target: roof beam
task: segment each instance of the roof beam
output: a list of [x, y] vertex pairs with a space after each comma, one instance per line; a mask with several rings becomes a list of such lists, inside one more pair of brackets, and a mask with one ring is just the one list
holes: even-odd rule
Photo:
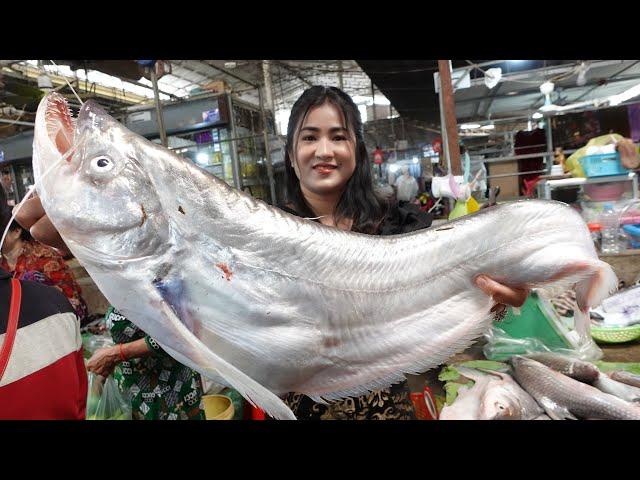
[[[625, 71], [633, 67], [639, 63], [640, 63], [640, 61], [635, 61], [635, 62], [628, 66], [622, 69], [607, 79], [607, 83], [617, 77]], [[601, 85], [597, 83], [597, 85], [574, 100], [575, 103], [590, 93]]]
[[234, 78], [255, 88], [259, 88], [259, 85], [254, 82], [248, 80], [234, 73], [233, 73], [222, 67], [217, 66], [213, 64], [208, 61], [203, 62], [210, 67], [215, 69], [232, 78]]
[[496, 98], [499, 91], [502, 86], [502, 84], [498, 84], [495, 90], [491, 96], [486, 102], [487, 104], [484, 111], [483, 116], [485, 116], [486, 117], [490, 110], [492, 104], [495, 99]]
[[[506, 74], [502, 76], [501, 83], [511, 82], [523, 79], [525, 80], [537, 75], [548, 76], [566, 73], [577, 68], [577, 62], [563, 65], [542, 67], [537, 69], [525, 70]], [[627, 60], [609, 60], [605, 61], [597, 61], [591, 62], [591, 68], [599, 68], [623, 64], [629, 61]], [[475, 86], [484, 85], [484, 78], [471, 79], [471, 87]]]
[[304, 83], [311, 87], [313, 84], [307, 80], [301, 75], [295, 69], [284, 62], [279, 60], [271, 60], [281, 66], [286, 70]]
[[[507, 98], [517, 98], [518, 95], [540, 94], [539, 88], [531, 88], [524, 90], [518, 91], [516, 95], [503, 94], [494, 96], [496, 99]], [[593, 81], [589, 82], [582, 86], [575, 85], [569, 86], [562, 86], [563, 91], [583, 88], [594, 85], [599, 87], [599, 81], [602, 79], [596, 79]], [[480, 102], [488, 98], [489, 97], [483, 96], [481, 97], [477, 97], [465, 99], [456, 99], [456, 105]], [[632, 80], [636, 78], [640, 79], [640, 74], [636, 75], [632, 75], [624, 78], [609, 79], [607, 83], [614, 83]]]
[[[598, 81], [592, 88], [575, 99], [572, 100], [572, 103], [576, 103], [590, 93], [600, 86], [605, 85], [611, 83], [614, 79], [625, 71], [637, 65], [640, 61], [634, 61], [631, 65], [627, 65], [617, 72], [606, 79], [606, 83], [602, 84]], [[542, 106], [540, 96], [535, 101], [528, 109], [533, 109]], [[629, 77], [625, 79], [620, 79], [617, 81], [626, 81], [631, 79]], [[570, 88], [583, 88], [582, 87], [575, 87], [567, 87]]]

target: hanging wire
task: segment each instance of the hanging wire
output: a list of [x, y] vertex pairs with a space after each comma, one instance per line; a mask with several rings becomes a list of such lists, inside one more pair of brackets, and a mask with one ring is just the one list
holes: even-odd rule
[[[65, 81], [72, 91], [82, 106], [84, 103], [76, 92], [75, 90], [70, 83], [65, 75], [62, 75]], [[55, 66], [59, 69], [60, 67], [52, 60], [48, 60]]]
[[6, 128], [10, 127], [16, 123], [21, 119], [25, 112], [25, 110], [26, 104], [22, 106], [21, 109], [19, 116], [10, 123], [0, 126], [0, 128]]

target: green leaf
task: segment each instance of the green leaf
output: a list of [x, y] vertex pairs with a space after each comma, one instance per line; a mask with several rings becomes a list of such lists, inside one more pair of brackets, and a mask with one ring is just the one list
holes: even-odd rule
[[473, 380], [464, 384], [453, 382], [448, 382], [444, 387], [446, 394], [446, 404], [449, 405], [453, 404], [458, 395], [458, 391], [462, 386], [466, 386], [470, 387], [474, 385]]
[[640, 375], [640, 363], [622, 362], [617, 363], [613, 362], [606, 362], [598, 361], [594, 364], [603, 372], [607, 372], [621, 370], [638, 375]]
[[470, 368], [483, 369], [497, 371], [509, 371], [509, 367], [506, 363], [501, 362], [486, 360], [473, 360], [458, 364], [458, 366]]
[[443, 368], [438, 376], [439, 380], [444, 382], [453, 380], [457, 380], [460, 376], [460, 374], [457, 369], [453, 366], [448, 365]]

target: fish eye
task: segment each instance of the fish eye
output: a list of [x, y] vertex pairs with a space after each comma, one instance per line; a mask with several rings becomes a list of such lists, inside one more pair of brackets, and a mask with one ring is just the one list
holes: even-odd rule
[[111, 171], [115, 165], [113, 161], [109, 158], [105, 156], [101, 156], [94, 158], [91, 162], [91, 169], [96, 172], [103, 173]]

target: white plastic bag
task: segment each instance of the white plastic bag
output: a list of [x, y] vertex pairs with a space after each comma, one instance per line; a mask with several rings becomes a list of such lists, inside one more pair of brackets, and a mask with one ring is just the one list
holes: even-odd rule
[[117, 383], [111, 374], [105, 379], [103, 377], [90, 372], [88, 375], [88, 394], [86, 416], [87, 420], [132, 420], [132, 409], [130, 403], [121, 393]]

